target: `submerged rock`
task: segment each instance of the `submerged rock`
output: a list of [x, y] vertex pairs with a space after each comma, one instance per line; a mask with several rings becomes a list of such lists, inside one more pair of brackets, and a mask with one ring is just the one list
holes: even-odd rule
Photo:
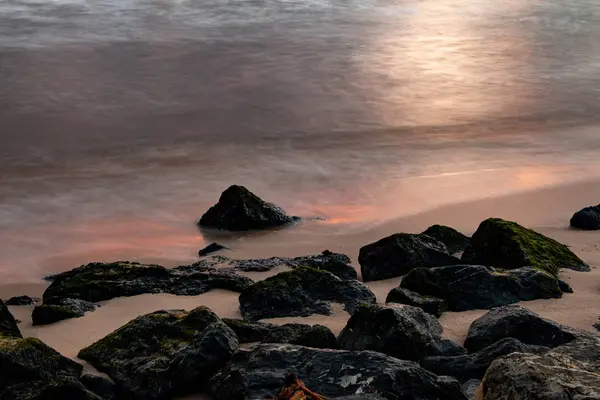
[[467, 354], [467, 350], [453, 341], [448, 339], [442, 339], [433, 341], [428, 344], [425, 350], [425, 356], [435, 357], [436, 356], [457, 356]]
[[421, 234], [427, 235], [441, 242], [446, 246], [449, 253], [452, 254], [463, 251], [470, 245], [470, 238], [450, 227], [439, 225], [432, 225]]
[[351, 317], [345, 327], [338, 336], [338, 341], [342, 349], [351, 350], [371, 350], [383, 353], [400, 359], [413, 360], [418, 360], [424, 355], [427, 347], [432, 341], [439, 340], [443, 330], [437, 319], [417, 307], [405, 306], [362, 305]]
[[240, 343], [251, 343], [255, 342], [266, 343], [286, 343], [317, 348], [329, 348], [334, 349], [338, 347], [337, 340], [335, 336], [330, 329], [322, 325], [310, 325], [295, 323], [280, 325], [265, 323], [244, 321], [246, 320], [224, 318], [223, 322], [235, 332], [238, 338]]
[[573, 329], [562, 326], [553, 321], [542, 318], [532, 311], [519, 306], [506, 306], [493, 309], [473, 322], [470, 327], [465, 342], [465, 347], [471, 352], [478, 351], [504, 338], [515, 338], [526, 344], [544, 346], [552, 348], [568, 343], [576, 338], [576, 333]]
[[145, 265], [133, 262], [120, 261], [111, 263], [91, 263], [74, 269], [55, 276], [53, 282], [46, 290], [43, 295], [44, 302], [70, 298], [96, 302], [111, 299], [115, 297], [133, 296], [146, 293], [169, 293], [177, 295], [198, 295], [213, 289], [222, 289], [240, 292], [252, 284], [252, 280], [232, 272], [200, 267], [196, 268], [187, 266], [169, 269], [156, 265]]
[[523, 300], [558, 298], [562, 296], [557, 279], [542, 270], [527, 267], [514, 270], [502, 270], [472, 265], [456, 265], [447, 267], [433, 268], [420, 268], [413, 270], [403, 278], [400, 287], [413, 291], [426, 296], [432, 296], [447, 300], [449, 311], [462, 311], [476, 309], [487, 309], [517, 302]]
[[352, 352], [348, 351], [315, 349], [291, 345], [264, 344], [253, 350], [240, 350], [234, 355], [230, 364], [211, 379], [211, 391], [216, 400], [258, 400], [277, 393], [281, 387], [285, 375], [291, 371], [296, 373], [311, 390], [331, 399], [345, 396], [349, 399], [356, 398], [360, 399], [367, 398], [369, 393], [379, 393], [390, 399], [441, 400], [466, 400], [459, 383], [451, 378], [437, 376], [426, 371], [413, 362], [401, 360], [371, 351]]
[[104, 338], [80, 351], [79, 358], [86, 360], [99, 370], [109, 375], [121, 389], [137, 399], [169, 399], [176, 395], [188, 393], [200, 388], [207, 383], [209, 378], [227, 363], [232, 354], [238, 347], [238, 341], [234, 332], [226, 325], [208, 308], [201, 306], [189, 312], [178, 310], [158, 311], [138, 317]]
[[66, 298], [57, 300], [55, 305], [51, 300], [50, 304], [44, 304], [35, 307], [32, 313], [32, 322], [34, 326], [54, 323], [66, 319], [82, 317], [87, 312], [95, 310], [96, 305], [88, 301], [77, 299]]
[[498, 218], [490, 218], [481, 223], [471, 239], [471, 250], [463, 255], [463, 260], [471, 264], [479, 264], [506, 269], [515, 269], [528, 266], [545, 271], [558, 278], [559, 268], [566, 268], [578, 271], [590, 271], [589, 266], [578, 257], [566, 246], [533, 230], [525, 228], [516, 223]]
[[504, 355], [515, 352], [541, 354], [550, 350], [546, 347], [529, 345], [522, 344], [519, 340], [512, 338], [505, 338], [477, 352], [469, 354], [454, 356], [443, 356], [425, 357], [420, 362], [422, 367], [438, 375], [451, 376], [462, 382], [472, 379], [482, 379], [489, 365], [496, 359]]
[[386, 303], [392, 303], [405, 304], [421, 308], [426, 312], [437, 317], [441, 316], [441, 314], [449, 308], [446, 300], [431, 296], [424, 296], [404, 288], [399, 287], [391, 290], [386, 299]]
[[376, 297], [363, 283], [353, 280], [343, 280], [328, 272], [308, 267], [301, 267], [291, 271], [283, 272], [256, 283], [241, 292], [239, 299], [241, 312], [244, 318], [253, 321], [266, 318], [298, 316], [307, 316], [313, 314], [329, 315], [331, 311], [330, 303], [341, 303], [348, 312], [354, 312], [361, 303], [372, 304], [376, 302]]
[[219, 251], [224, 249], [228, 249], [227, 247], [215, 242], [210, 244], [204, 248], [199, 251], [198, 255], [201, 257], [205, 256], [211, 253]]
[[264, 201], [243, 186], [232, 185], [222, 193], [217, 204], [213, 206], [203, 215], [198, 223], [198, 226], [233, 231], [259, 230], [277, 227], [295, 222], [300, 218], [287, 215], [281, 208], [273, 204]]
[[585, 230], [600, 230], [600, 204], [595, 206], [586, 207], [579, 211], [575, 213], [572, 217], [570, 221], [570, 225], [575, 228]]
[[16, 306], [20, 306], [33, 305], [37, 302], [37, 300], [26, 295], [21, 295], [23, 296], [18, 296], [12, 297], [5, 302], [6, 305]]
[[18, 327], [15, 319], [6, 306], [4, 302], [0, 299], [0, 339], [3, 336], [8, 337], [12, 337], [21, 338], [22, 336]]
[[416, 234], [399, 233], [387, 237], [361, 248], [358, 259], [361, 267], [362, 276], [364, 282], [388, 279], [404, 275], [416, 267], [428, 268], [457, 264], [459, 260], [449, 254], [445, 244], [429, 236]]

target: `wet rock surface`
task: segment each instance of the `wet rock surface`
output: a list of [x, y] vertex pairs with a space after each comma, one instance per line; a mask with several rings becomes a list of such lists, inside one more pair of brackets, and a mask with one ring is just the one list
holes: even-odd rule
[[449, 253], [453, 254], [464, 251], [470, 244], [470, 238], [454, 229], [450, 227], [441, 225], [432, 225], [421, 234], [427, 235], [443, 243], [446, 247]]
[[39, 301], [39, 299], [35, 299], [30, 297], [26, 295], [21, 295], [23, 296], [18, 296], [12, 297], [4, 302], [6, 305], [15, 306], [20, 306], [33, 305]]
[[600, 230], [600, 204], [595, 206], [586, 207], [579, 211], [574, 214], [570, 220], [570, 226], [578, 229], [585, 230]]
[[34, 326], [54, 323], [63, 320], [71, 318], [78, 318], [84, 316], [86, 312], [89, 312], [95, 310], [96, 306], [95, 304], [84, 300], [76, 299], [67, 298], [56, 300], [55, 303], [50, 298], [50, 304], [43, 304], [35, 307], [32, 313], [32, 322]]
[[10, 312], [8, 308], [2, 300], [0, 300], [0, 338], [3, 336], [10, 337], [14, 337], [18, 338], [22, 337], [21, 333], [17, 325], [17, 322], [13, 316]]
[[431, 296], [424, 296], [404, 288], [398, 287], [400, 288], [395, 288], [390, 291], [386, 299], [386, 303], [392, 303], [405, 304], [417, 307], [423, 309], [424, 311], [437, 317], [441, 316], [443, 312], [449, 308], [446, 300]]

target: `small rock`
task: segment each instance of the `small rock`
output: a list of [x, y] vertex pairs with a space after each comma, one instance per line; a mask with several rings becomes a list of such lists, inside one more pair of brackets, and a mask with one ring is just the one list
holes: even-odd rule
[[358, 260], [361, 267], [362, 276], [364, 282], [387, 279], [404, 275], [416, 267], [430, 268], [456, 264], [460, 261], [449, 254], [445, 244], [427, 235], [400, 233], [382, 239], [374, 243], [365, 246], [360, 249]]
[[465, 342], [465, 347], [471, 352], [478, 351], [504, 338], [513, 337], [525, 344], [544, 346], [552, 348], [568, 343], [577, 337], [573, 329], [559, 325], [553, 321], [542, 318], [533, 312], [520, 306], [506, 306], [493, 309], [473, 322], [470, 327]]
[[595, 206], [586, 207], [579, 211], [575, 213], [572, 217], [570, 221], [570, 225], [575, 228], [585, 230], [600, 230], [600, 204]]
[[362, 305], [350, 318], [346, 326], [338, 336], [338, 341], [342, 349], [351, 350], [371, 350], [383, 353], [400, 359], [417, 360], [423, 356], [430, 342], [441, 339], [442, 328], [436, 318], [426, 313], [420, 308], [409, 306]]
[[12, 297], [5, 302], [6, 305], [16, 306], [20, 306], [33, 305], [39, 300], [35, 299], [34, 299], [26, 295], [21, 295], [23, 296], [18, 296]]
[[467, 396], [469, 400], [476, 400], [477, 392], [481, 384], [481, 380], [475, 379], [470, 379], [462, 385], [462, 388], [464, 392]]
[[482, 379], [489, 365], [496, 359], [504, 355], [515, 352], [540, 354], [549, 350], [548, 348], [540, 346], [526, 345], [513, 338], [505, 338], [475, 353], [456, 356], [449, 356], [425, 357], [420, 362], [422, 367], [438, 375], [451, 376], [462, 382], [472, 379]]
[[463, 251], [470, 245], [470, 238], [450, 227], [439, 225], [433, 225], [426, 229], [422, 234], [427, 235], [441, 242], [446, 246], [449, 253], [452, 254]]
[[287, 215], [281, 208], [273, 204], [264, 201], [244, 187], [242, 186], [233, 185], [223, 192], [217, 204], [212, 207], [203, 215], [198, 223], [199, 226], [224, 230], [235, 231], [260, 230], [277, 227], [295, 222], [300, 218]]
[[559, 286], [560, 290], [564, 293], [571, 293], [575, 292], [573, 290], [567, 282], [561, 279], [558, 279]]
[[32, 322], [34, 326], [51, 324], [63, 320], [73, 318], [78, 318], [84, 316], [86, 312], [93, 311], [97, 307], [92, 303], [84, 300], [76, 299], [66, 298], [64, 299], [49, 299], [48, 304], [45, 303], [35, 307], [32, 313]]
[[6, 306], [4, 302], [0, 299], [0, 340], [3, 336], [8, 337], [12, 337], [21, 338], [22, 336], [18, 327], [15, 319]]
[[386, 299], [386, 303], [392, 303], [405, 304], [421, 308], [426, 312], [440, 318], [442, 313], [448, 309], [447, 301], [442, 299], [430, 296], [423, 296], [415, 292], [413, 292], [407, 289], [398, 287], [391, 290]]
[[224, 249], [228, 249], [227, 247], [215, 242], [214, 242], [199, 251], [199, 256], [202, 257], [214, 252], [216, 252]]
[[453, 341], [448, 339], [442, 339], [433, 341], [428, 344], [425, 350], [425, 356], [457, 356], [467, 354], [467, 351], [464, 347], [460, 346]]
[[599, 316], [599, 321], [592, 326], [599, 331], [600, 331], [600, 318]]

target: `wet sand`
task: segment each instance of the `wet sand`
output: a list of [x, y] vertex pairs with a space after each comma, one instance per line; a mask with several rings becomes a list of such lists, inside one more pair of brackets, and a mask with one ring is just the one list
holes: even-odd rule
[[[592, 326], [600, 315], [600, 232], [585, 232], [568, 229], [568, 222], [573, 212], [585, 206], [600, 202], [600, 180], [543, 189], [504, 197], [498, 197], [443, 207], [424, 213], [396, 220], [359, 234], [320, 237], [318, 242], [286, 243], [286, 230], [272, 235], [261, 235], [243, 242], [228, 255], [236, 258], [304, 255], [328, 249], [347, 253], [358, 268], [356, 257], [361, 246], [395, 232], [419, 232], [435, 223], [450, 225], [470, 235], [483, 219], [494, 216], [514, 220], [570, 246], [572, 250], [591, 266], [591, 272], [562, 271], [561, 275], [574, 289], [574, 294], [566, 294], [560, 299], [528, 301], [520, 304], [543, 316], [572, 327], [597, 333]], [[81, 318], [63, 321], [49, 326], [32, 327], [30, 317], [32, 307], [10, 307], [15, 317], [21, 320], [20, 328], [24, 335], [37, 337], [66, 356], [75, 358], [78, 351], [139, 315], [161, 309], [190, 309], [202, 304], [206, 305], [223, 317], [241, 317], [236, 293], [218, 290], [214, 290], [199, 296], [176, 296], [164, 294], [150, 294], [107, 301], [97, 310]], [[444, 328], [444, 336], [462, 343], [473, 320], [484, 314], [485, 309], [459, 313], [446, 313], [439, 319]], [[305, 318], [279, 318], [268, 321], [276, 323], [299, 322], [324, 324], [337, 333], [343, 328], [349, 315], [336, 306], [332, 316], [315, 315]], [[42, 283], [37, 285], [0, 285], [0, 298], [21, 294], [40, 296], [47, 284]], [[383, 302], [388, 292], [399, 284], [400, 277], [388, 280], [367, 283], [377, 296], [379, 302]], [[254, 279], [263, 279], [280, 271], [280, 269], [264, 273], [247, 274]], [[276, 241], [278, 246], [268, 245]]]

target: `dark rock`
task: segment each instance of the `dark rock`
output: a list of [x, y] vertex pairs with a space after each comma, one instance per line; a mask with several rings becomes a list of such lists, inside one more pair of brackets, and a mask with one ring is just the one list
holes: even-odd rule
[[570, 225], [575, 228], [585, 230], [600, 230], [600, 204], [595, 206], [586, 207], [579, 211], [575, 213], [572, 217], [570, 221]]
[[567, 282], [561, 279], [558, 279], [559, 286], [560, 290], [564, 293], [571, 293], [575, 292], [573, 290]]
[[464, 392], [469, 400], [476, 400], [477, 398], [477, 392], [481, 384], [481, 380], [473, 379], [471, 379], [461, 385]]
[[89, 390], [79, 381], [72, 377], [61, 377], [49, 382], [41, 381], [25, 382], [7, 387], [1, 394], [2, 400], [55, 400], [59, 399], [78, 400], [105, 400]]
[[528, 267], [509, 271], [470, 265], [457, 265], [448, 267], [432, 268], [419, 268], [412, 271], [403, 278], [400, 287], [416, 292], [422, 295], [438, 297], [447, 300], [449, 311], [462, 311], [476, 309], [487, 309], [517, 302], [523, 300], [530, 300], [542, 298], [560, 298], [562, 294], [557, 280], [551, 275], [540, 270]]
[[291, 371], [295, 372], [311, 390], [328, 398], [347, 396], [360, 396], [368, 394], [379, 394], [388, 399], [441, 400], [466, 400], [459, 383], [449, 377], [439, 377], [422, 369], [414, 362], [401, 360], [371, 351], [351, 352], [347, 351], [315, 349], [291, 345], [264, 344], [253, 350], [240, 350], [234, 355], [230, 364], [211, 379], [211, 391], [216, 400], [258, 400], [278, 392], [282, 385], [284, 376]]
[[386, 303], [392, 303], [405, 304], [421, 308], [426, 312], [437, 317], [441, 316], [442, 313], [448, 309], [448, 305], [446, 301], [442, 299], [430, 296], [424, 296], [404, 288], [397, 287], [391, 290], [386, 299]]
[[456, 356], [447, 356], [425, 357], [420, 362], [422, 367], [438, 375], [451, 376], [462, 382], [472, 379], [482, 379], [489, 365], [496, 359], [504, 355], [516, 352], [540, 354], [550, 350], [546, 347], [529, 345], [525, 345], [515, 338], [505, 338], [475, 353]]
[[4, 302], [0, 299], [0, 340], [2, 336], [11, 337], [15, 337], [20, 338], [22, 336], [18, 327], [15, 319], [6, 306]]
[[360, 249], [358, 260], [361, 267], [362, 276], [364, 282], [388, 279], [404, 275], [413, 269], [418, 267], [427, 268], [458, 264], [459, 260], [449, 254], [443, 243], [427, 235], [400, 233], [382, 239], [374, 243], [365, 246]]
[[224, 249], [228, 249], [227, 247], [222, 245], [218, 243], [212, 243], [207, 246], [199, 251], [199, 256], [202, 257], [214, 252], [216, 252]]
[[528, 266], [543, 270], [558, 278], [559, 268], [567, 268], [579, 271], [589, 271], [590, 267], [578, 257], [566, 246], [533, 230], [525, 228], [516, 223], [498, 218], [490, 218], [481, 223], [471, 239], [472, 252], [463, 255], [463, 259], [469, 263], [498, 267], [504, 269], [515, 269]]
[[[81, 365], [63, 356], [37, 339], [33, 338], [24, 339], [15, 337], [0, 336], [0, 399], [19, 399], [40, 398], [48, 399], [52, 397], [40, 397], [39, 392], [53, 393], [52, 386], [60, 386], [63, 380], [76, 381], [83, 369]], [[69, 398], [71, 397], [53, 397], [55, 398]]]
[[429, 343], [441, 339], [442, 327], [436, 319], [419, 308], [410, 306], [397, 306], [363, 305], [352, 315], [347, 324], [338, 337], [340, 348], [348, 350], [371, 350], [383, 353], [400, 359], [417, 360], [423, 356]]
[[517, 306], [496, 307], [473, 322], [470, 327], [465, 342], [465, 347], [471, 352], [480, 350], [504, 338], [513, 337], [526, 344], [537, 345], [553, 348], [569, 342], [577, 338], [574, 330], [560, 325], [552, 321], [542, 318], [530, 310]]
[[198, 295], [213, 289], [221, 289], [239, 292], [252, 284], [252, 280], [230, 271], [224, 271], [208, 268], [187, 266], [169, 269], [156, 265], [143, 265], [138, 263], [121, 261], [110, 263], [93, 263], [82, 266], [55, 276], [53, 282], [44, 293], [43, 298], [45, 302], [50, 299], [55, 302], [59, 299], [72, 298], [95, 302], [106, 300], [116, 297], [133, 296], [145, 293], [159, 293], [163, 292], [179, 295]]
[[284, 266], [292, 268], [307, 267], [324, 270], [332, 273], [342, 279], [347, 280], [357, 280], [357, 275], [356, 270], [350, 265], [351, 261], [346, 255], [325, 250], [320, 255], [312, 255], [290, 258], [275, 257], [264, 259], [232, 260], [234, 269], [247, 272], [263, 272], [279, 266]]
[[275, 205], [264, 201], [244, 187], [234, 185], [223, 191], [217, 204], [213, 206], [203, 215], [198, 223], [198, 226], [233, 231], [259, 230], [277, 227], [295, 222], [300, 218], [287, 215], [281, 208]]
[[57, 300], [55, 305], [51, 298], [48, 305], [47, 303], [35, 307], [32, 313], [32, 322], [34, 326], [39, 325], [44, 325], [54, 323], [66, 319], [82, 317], [87, 312], [95, 310], [96, 306], [92, 303], [84, 300], [76, 299], [66, 298]]
[[23, 296], [18, 296], [12, 297], [5, 302], [6, 305], [15, 306], [20, 306], [33, 305], [38, 301], [26, 295], [21, 295]]
[[229, 319], [227, 318], [222, 321], [235, 332], [238, 338], [240, 343], [251, 343], [255, 342], [266, 343], [286, 343], [318, 348], [329, 348], [333, 349], [338, 348], [337, 339], [330, 329], [322, 325], [310, 325], [294, 323], [281, 325], [257, 322], [253, 322], [237, 319]]
[[117, 399], [117, 391], [115, 383], [108, 379], [102, 376], [84, 373], [80, 378], [80, 382], [90, 391], [94, 393], [101, 398], [105, 400], [110, 400]]
[[376, 303], [376, 297], [365, 285], [357, 281], [343, 280], [328, 272], [307, 267], [299, 267], [292, 271], [283, 272], [256, 283], [243, 291], [239, 296], [240, 308], [242, 314], [245, 319], [254, 321], [258, 319], [292, 316], [307, 316], [313, 314], [320, 314], [329, 315], [331, 311], [330, 302], [344, 304], [345, 310], [351, 313], [362, 303], [371, 304]]
[[208, 308], [201, 306], [189, 312], [179, 310], [159, 311], [140, 316], [99, 341], [80, 351], [79, 357], [89, 362], [100, 371], [105, 372], [116, 382], [119, 387], [137, 399], [169, 399], [176, 395], [188, 393], [201, 388], [213, 374], [225, 365], [238, 346], [238, 342], [234, 332], [226, 325]]
[[421, 234], [427, 235], [443, 243], [446, 247], [449, 253], [452, 254], [459, 252], [464, 251], [470, 243], [470, 238], [450, 227], [439, 225], [433, 225], [428, 228]]
[[448, 339], [442, 339], [433, 341], [428, 344], [425, 350], [425, 356], [457, 356], [467, 354], [467, 350], [453, 341]]
[[592, 326], [599, 331], [600, 331], [600, 318], [599, 316], [599, 321]]
[[591, 362], [600, 362], [600, 337], [587, 333], [577, 332], [577, 337], [572, 341], [557, 347], [552, 350], [552, 353], [565, 355], [577, 360], [588, 363]]
[[542, 355], [515, 353], [500, 358], [494, 361], [489, 368], [482, 383], [482, 390], [485, 400], [585, 400], [600, 399], [600, 363], [599, 359], [587, 362], [580, 361], [566, 355], [552, 351]]

